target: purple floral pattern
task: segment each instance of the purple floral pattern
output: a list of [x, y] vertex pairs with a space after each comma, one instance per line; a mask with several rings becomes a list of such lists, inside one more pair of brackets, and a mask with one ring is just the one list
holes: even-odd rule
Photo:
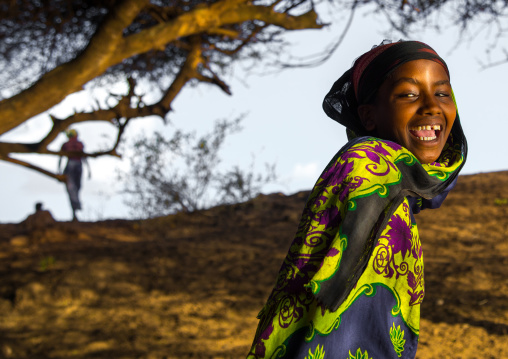
[[[379, 242], [374, 251], [373, 268], [376, 273], [382, 275], [386, 278], [392, 278], [395, 274], [395, 280], [402, 276], [407, 276], [408, 293], [410, 297], [408, 304], [412, 306], [422, 303], [424, 295], [423, 268], [423, 262], [421, 244], [417, 234], [410, 222], [409, 207], [406, 201], [402, 206], [403, 212], [403, 217], [399, 214], [394, 214], [390, 219], [385, 233], [381, 236]], [[410, 258], [414, 263], [411, 270], [408, 261]]]

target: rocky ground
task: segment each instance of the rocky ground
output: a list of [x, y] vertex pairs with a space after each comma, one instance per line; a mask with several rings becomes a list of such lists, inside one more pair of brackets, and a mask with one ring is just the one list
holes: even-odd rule
[[[255, 317], [266, 299], [295, 230], [307, 193], [302, 192], [291, 196], [262, 195], [249, 202], [185, 215], [181, 214], [147, 221], [127, 221], [117, 220], [92, 223], [57, 223], [45, 227], [28, 229], [24, 224], [0, 224], [0, 358], [243, 358], [249, 348], [257, 323]], [[508, 358], [508, 171], [460, 177], [458, 185], [440, 210], [422, 212], [417, 217], [425, 255], [426, 295], [422, 310], [422, 325], [418, 358]]]

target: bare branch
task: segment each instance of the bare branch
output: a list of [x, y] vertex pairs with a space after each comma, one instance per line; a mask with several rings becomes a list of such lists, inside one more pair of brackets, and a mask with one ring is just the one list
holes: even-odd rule
[[213, 75], [210, 77], [206, 76], [202, 74], [197, 74], [197, 79], [203, 82], [205, 82], [216, 85], [217, 86], [223, 91], [229, 95], [233, 95], [229, 87], [224, 81], [220, 79], [216, 73], [212, 71], [208, 64], [209, 63], [203, 63], [204, 67]]
[[212, 44], [211, 48], [218, 51], [223, 54], [230, 56], [232, 56], [236, 54], [242, 50], [246, 45], [250, 44], [257, 35], [264, 29], [269, 25], [264, 25], [262, 26], [256, 25], [254, 29], [249, 34], [246, 38], [242, 40], [241, 44], [236, 47], [236, 48], [232, 50], [228, 50], [222, 49]]
[[36, 171], [59, 181], [65, 183], [66, 179], [66, 177], [67, 176], [54, 173], [53, 173], [42, 168], [26, 162], [6, 156], [0, 155], [0, 160], [1, 160], [25, 167]]
[[505, 49], [503, 49], [503, 51], [505, 58], [501, 60], [496, 61], [487, 63], [485, 64], [481, 63], [481, 65], [480, 70], [483, 71], [495, 67], [506, 64], [508, 63], [508, 51]]
[[352, 24], [356, 9], [357, 5], [357, 1], [355, 1], [351, 9], [350, 15], [346, 24], [342, 32], [336, 41], [327, 47], [323, 52], [305, 57], [297, 59], [298, 63], [279, 63], [284, 68], [292, 68], [311, 67], [315, 67], [320, 65], [327, 61], [335, 52], [340, 45], [342, 43]]

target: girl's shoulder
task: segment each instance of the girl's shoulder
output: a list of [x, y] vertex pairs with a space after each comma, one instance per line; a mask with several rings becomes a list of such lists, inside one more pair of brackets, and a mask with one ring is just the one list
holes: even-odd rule
[[348, 142], [339, 152], [339, 157], [344, 159], [349, 158], [363, 158], [375, 162], [379, 162], [380, 158], [390, 159], [392, 158], [396, 158], [402, 154], [406, 154], [410, 152], [400, 145], [394, 142], [374, 137], [359, 137]]
[[381, 168], [387, 166], [390, 168], [395, 166], [398, 162], [403, 161], [408, 164], [414, 164], [417, 159], [406, 149], [402, 146], [394, 142], [374, 137], [359, 137], [348, 142], [337, 154], [330, 163], [332, 167], [340, 164], [347, 165], [353, 170], [360, 168], [363, 169], [367, 168], [374, 170], [370, 172], [374, 175], [378, 175], [386, 171], [380, 172]]
[[405, 148], [393, 142], [373, 137], [361, 137], [348, 142], [329, 163], [319, 178], [311, 195], [318, 196], [320, 192], [337, 195], [340, 201], [357, 197], [364, 197], [376, 193], [383, 197], [389, 193], [389, 186], [400, 183], [402, 175], [398, 167], [400, 160], [411, 165], [416, 163], [417, 159]]

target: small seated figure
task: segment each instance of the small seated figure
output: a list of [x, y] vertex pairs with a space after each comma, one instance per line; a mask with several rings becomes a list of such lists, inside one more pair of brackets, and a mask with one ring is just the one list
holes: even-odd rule
[[38, 229], [44, 228], [53, 224], [56, 222], [49, 210], [45, 210], [41, 207], [44, 205], [40, 202], [35, 203], [35, 213], [31, 214], [22, 222], [26, 230], [31, 231]]

